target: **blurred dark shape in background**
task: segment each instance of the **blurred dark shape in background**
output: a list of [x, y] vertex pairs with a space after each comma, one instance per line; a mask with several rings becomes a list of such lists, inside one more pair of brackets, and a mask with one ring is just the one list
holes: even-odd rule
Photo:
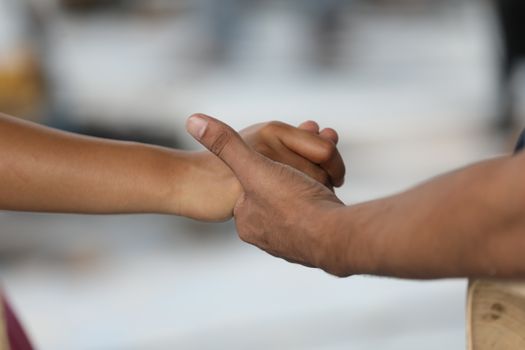
[[518, 123], [516, 94], [514, 78], [525, 56], [525, 2], [520, 0], [494, 0], [495, 9], [498, 17], [498, 23], [501, 36], [502, 50], [500, 64], [500, 79], [499, 116], [496, 125], [500, 128], [506, 130], [513, 128]]
[[149, 14], [164, 15], [169, 15], [179, 11], [181, 7], [186, 7], [189, 5], [184, 1], [160, 0], [150, 0], [146, 1], [140, 0], [55, 0], [59, 2], [60, 7], [66, 11], [80, 15], [85, 14], [93, 14], [111, 11], [123, 14], [135, 14], [139, 13], [143, 15]]
[[329, 68], [334, 66], [337, 61], [333, 59], [338, 56], [340, 40], [338, 36], [343, 30], [342, 29], [345, 25], [345, 11], [351, 1], [339, 0], [331, 0], [323, 1], [309, 0], [303, 2], [307, 8], [312, 26], [313, 57], [313, 62], [319, 66]]
[[[204, 55], [213, 62], [227, 63], [231, 58], [231, 51], [235, 49], [235, 43], [239, 40], [239, 36], [245, 33], [247, 11], [255, 11], [269, 1], [253, 0], [199, 0], [200, 10], [205, 16], [209, 32], [209, 46]], [[286, 2], [288, 6], [294, 7], [294, 11], [301, 13], [310, 24], [311, 31], [310, 35], [312, 44], [311, 62], [318, 66], [332, 66], [337, 55], [337, 47], [338, 41], [337, 34], [341, 32], [344, 25], [345, 11], [353, 1], [335, 0], [318, 1], [314, 0], [292, 0]]]
[[117, 8], [121, 6], [125, 3], [125, 1], [119, 0], [60, 0], [60, 4], [66, 9], [72, 11], [84, 12], [85, 11], [94, 11], [102, 9], [107, 9], [111, 7]]

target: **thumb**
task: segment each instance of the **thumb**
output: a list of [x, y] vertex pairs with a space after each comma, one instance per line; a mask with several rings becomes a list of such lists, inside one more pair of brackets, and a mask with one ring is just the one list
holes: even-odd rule
[[198, 141], [209, 150], [221, 159], [234, 173], [244, 187], [253, 177], [253, 171], [250, 177], [250, 169], [257, 165], [263, 164], [265, 159], [247, 145], [237, 132], [229, 126], [218, 120], [209, 116], [202, 114], [194, 114], [188, 118], [186, 125], [187, 131]]

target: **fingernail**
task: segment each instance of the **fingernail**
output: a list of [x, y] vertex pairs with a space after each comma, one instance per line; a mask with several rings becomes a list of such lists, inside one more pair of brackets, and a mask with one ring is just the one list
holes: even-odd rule
[[187, 124], [187, 129], [190, 134], [194, 137], [199, 140], [202, 138], [206, 131], [208, 124], [208, 122], [204, 119], [198, 116], [192, 116], [188, 119]]

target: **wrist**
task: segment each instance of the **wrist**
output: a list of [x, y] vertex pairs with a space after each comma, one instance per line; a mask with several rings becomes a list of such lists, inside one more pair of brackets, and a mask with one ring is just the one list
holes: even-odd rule
[[97, 165], [100, 175], [96, 179], [100, 182], [93, 186], [93, 191], [100, 193], [98, 198], [105, 198], [104, 205], [102, 199], [97, 199], [95, 203], [96, 209], [87, 211], [119, 213], [163, 213], [167, 214], [177, 210], [177, 203], [172, 200], [177, 194], [178, 190], [173, 184], [177, 182], [177, 178], [183, 175], [185, 163], [181, 153], [165, 148], [133, 142], [110, 141], [91, 152], [98, 152], [96, 156], [102, 160]]
[[141, 157], [137, 155], [137, 159], [143, 159], [137, 166], [141, 168], [138, 172], [142, 172], [146, 171], [150, 173], [151, 183], [147, 192], [151, 198], [145, 198], [144, 203], [151, 203], [149, 212], [165, 214], [181, 215], [183, 199], [186, 191], [183, 186], [191, 176], [193, 165], [188, 152], [186, 152], [148, 145], [138, 144], [137, 146], [146, 156]]
[[321, 255], [318, 260], [318, 267], [331, 274], [340, 277], [347, 277], [353, 274], [351, 266], [351, 261], [349, 261], [347, 251], [349, 247], [351, 239], [351, 231], [346, 225], [342, 224], [344, 217], [344, 207], [335, 207], [327, 210], [321, 221], [321, 228], [320, 235], [322, 236]]
[[226, 165], [214, 155], [208, 152], [179, 152], [171, 171], [172, 175], [172, 190], [169, 201], [169, 213], [205, 221], [223, 221], [231, 218], [234, 206], [241, 193], [242, 189], [237, 179]]
[[358, 274], [376, 274], [378, 257], [377, 245], [375, 244], [373, 235], [370, 231], [370, 225], [368, 210], [365, 205], [353, 205], [351, 206], [343, 206], [335, 208], [328, 213], [326, 223], [330, 236], [330, 242], [327, 248], [327, 258], [324, 263], [323, 269], [330, 273], [340, 277], [346, 277]]

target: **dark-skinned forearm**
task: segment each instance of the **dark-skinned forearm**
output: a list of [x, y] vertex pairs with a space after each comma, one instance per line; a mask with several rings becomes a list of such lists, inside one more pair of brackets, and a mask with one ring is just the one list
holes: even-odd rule
[[411, 278], [476, 277], [497, 277], [520, 278], [525, 277], [525, 208], [525, 154], [512, 157], [503, 157], [483, 162], [434, 179], [406, 192], [386, 198], [342, 208], [338, 216], [338, 235], [350, 242], [344, 255], [345, 266], [335, 268], [342, 274], [370, 274]]

